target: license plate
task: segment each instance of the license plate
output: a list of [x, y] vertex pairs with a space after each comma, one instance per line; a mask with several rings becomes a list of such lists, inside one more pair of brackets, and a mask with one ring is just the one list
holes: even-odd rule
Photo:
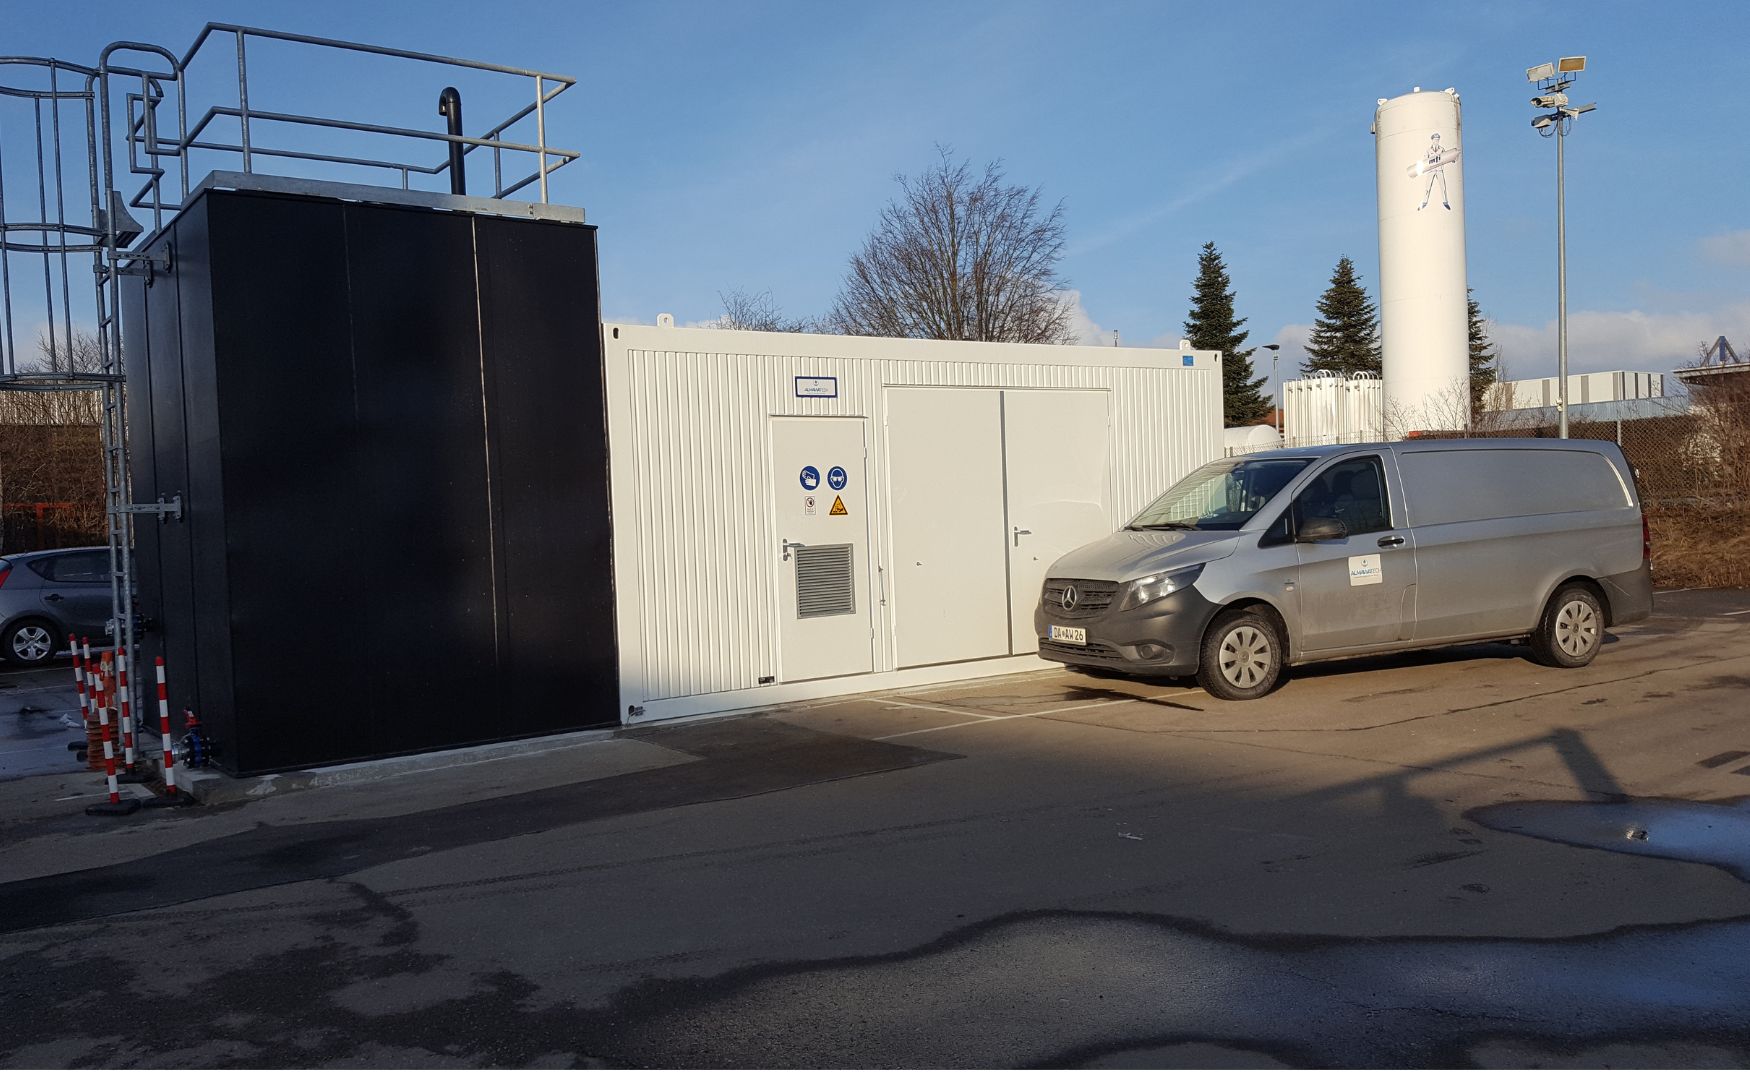
[[1049, 641], [1082, 645], [1087, 645], [1087, 632], [1085, 627], [1063, 627], [1052, 625], [1049, 629]]

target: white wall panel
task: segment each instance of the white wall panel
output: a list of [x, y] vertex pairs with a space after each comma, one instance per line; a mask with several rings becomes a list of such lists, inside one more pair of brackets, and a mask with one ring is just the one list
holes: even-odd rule
[[[877, 595], [876, 567], [891, 567], [883, 398], [884, 387], [1084, 388], [1109, 390], [1112, 404], [1109, 452], [1114, 529], [1172, 482], [1221, 452], [1221, 378], [1218, 353], [1074, 346], [1031, 346], [762, 333], [607, 324], [603, 329], [608, 385], [618, 621], [624, 706], [645, 718], [701, 713], [856, 690], [857, 680], [823, 680], [800, 687], [761, 682], [776, 675], [778, 538], [771, 532], [768, 417], [789, 415], [856, 416], [869, 418], [868, 499], [876, 551], [868, 570], [870, 595]], [[892, 672], [896, 666], [892, 621], [884, 610], [877, 615], [875, 671]], [[793, 389], [796, 375], [837, 378], [837, 398], [799, 398]], [[965, 669], [949, 667], [904, 672], [911, 683], [962, 676]]]

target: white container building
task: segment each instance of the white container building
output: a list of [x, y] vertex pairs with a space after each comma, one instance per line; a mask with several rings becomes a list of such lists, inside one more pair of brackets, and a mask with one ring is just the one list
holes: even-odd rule
[[1185, 350], [995, 344], [787, 334], [604, 323], [622, 719], [633, 722], [729, 711], [789, 701], [1011, 672], [1039, 666], [1032, 617], [1046, 569], [1062, 553], [1114, 530], [1172, 482], [1222, 452], [1220, 353]]
[[1293, 446], [1329, 445], [1377, 441], [1385, 439], [1384, 390], [1381, 379], [1367, 375], [1345, 377], [1331, 372], [1315, 372], [1307, 378], [1283, 382], [1284, 445]]

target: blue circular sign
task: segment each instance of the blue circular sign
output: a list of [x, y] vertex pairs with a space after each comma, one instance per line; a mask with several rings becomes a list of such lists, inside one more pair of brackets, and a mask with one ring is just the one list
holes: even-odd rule
[[834, 466], [828, 471], [827, 480], [832, 489], [836, 491], [844, 489], [848, 482], [848, 475], [842, 467]]
[[800, 474], [800, 482], [803, 489], [811, 491], [817, 489], [820, 483], [820, 474], [817, 468], [811, 465], [803, 468]]

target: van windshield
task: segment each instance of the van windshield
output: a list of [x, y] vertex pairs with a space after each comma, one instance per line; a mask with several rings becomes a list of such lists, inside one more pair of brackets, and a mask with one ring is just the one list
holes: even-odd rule
[[1126, 526], [1127, 530], [1237, 530], [1309, 465], [1312, 459], [1229, 459], [1213, 461], [1190, 473], [1152, 503]]

